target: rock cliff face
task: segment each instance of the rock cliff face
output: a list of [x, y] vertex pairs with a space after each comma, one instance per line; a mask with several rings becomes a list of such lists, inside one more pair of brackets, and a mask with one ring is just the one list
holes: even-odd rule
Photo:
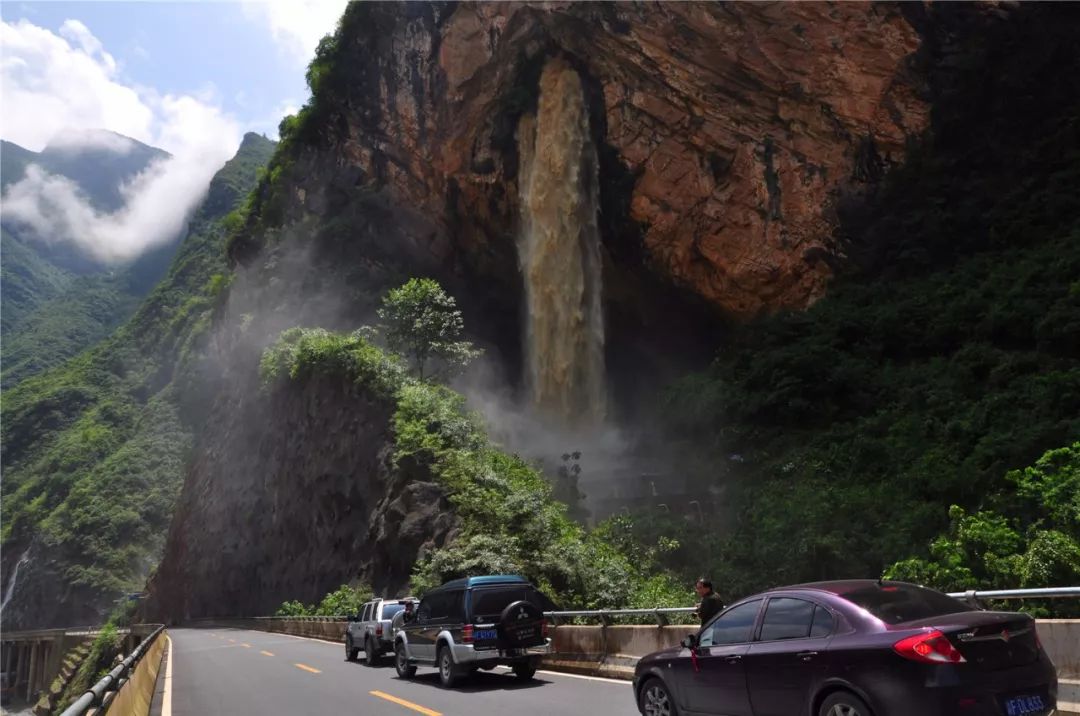
[[441, 491], [421, 476], [404, 477], [388, 467], [387, 410], [347, 385], [323, 381], [274, 395], [260, 394], [255, 373], [258, 356], [243, 336], [261, 336], [262, 343], [292, 324], [352, 329], [369, 318], [375, 296], [407, 275], [433, 275], [460, 299], [470, 327], [516, 377], [521, 375], [525, 300], [519, 248], [528, 204], [549, 205], [520, 185], [530, 166], [520, 128], [534, 126], [544, 68], [569, 67], [576, 73], [589, 141], [577, 139], [588, 151], [566, 153], [596, 164], [598, 221], [599, 255], [608, 392], [647, 373], [641, 356], [676, 356], [707, 342], [717, 314], [737, 319], [813, 303], [829, 282], [834, 200], [878, 180], [928, 120], [912, 58], [921, 43], [911, 24], [892, 6], [862, 4], [353, 3], [347, 11], [337, 37], [312, 65], [314, 98], [303, 124], [283, 133], [283, 158], [259, 193], [256, 213], [230, 249], [241, 270], [227, 315], [219, 317], [217, 354], [225, 376], [188, 477], [161, 568], [152, 583], [153, 608], [164, 617], [267, 613], [287, 598], [309, 601], [356, 577], [390, 593], [406, 585], [411, 561], [425, 546], [449, 539], [455, 526]]
[[838, 192], [878, 179], [890, 163], [901, 160], [906, 139], [923, 131], [929, 112], [911, 63], [920, 39], [898, 8], [879, 4], [734, 4], [464, 3], [449, 6], [377, 4], [355, 9], [357, 33], [344, 37], [344, 54], [356, 72], [335, 103], [333, 127], [338, 163], [357, 169], [362, 179], [388, 184], [406, 202], [442, 219], [456, 246], [478, 269], [512, 274], [517, 207], [518, 158], [513, 138], [521, 115], [535, 112], [538, 78], [546, 61], [558, 55], [579, 69], [589, 95], [591, 128], [600, 149], [605, 272], [630, 275], [639, 266], [739, 318], [780, 308], [803, 308], [821, 294], [831, 273], [823, 256], [834, 222], [831, 207]]
[[424, 546], [441, 546], [455, 525], [441, 486], [389, 466], [389, 407], [340, 377], [320, 377], [294, 387], [265, 391], [254, 385], [236, 384], [221, 393], [198, 456], [189, 473], [174, 520], [162, 566], [151, 582], [154, 615], [175, 619], [205, 615], [270, 614], [287, 598], [312, 603], [342, 584], [358, 577], [383, 594], [404, 593], [415, 557]]

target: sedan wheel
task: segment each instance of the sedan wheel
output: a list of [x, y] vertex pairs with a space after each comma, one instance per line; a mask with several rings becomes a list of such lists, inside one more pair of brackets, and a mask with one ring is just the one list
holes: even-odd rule
[[859, 698], [852, 693], [844, 692], [836, 692], [827, 697], [819, 710], [819, 716], [874, 716], [868, 706]]
[[644, 716], [676, 716], [677, 712], [675, 706], [665, 685], [657, 679], [647, 682], [641, 693], [640, 704], [640, 709]]

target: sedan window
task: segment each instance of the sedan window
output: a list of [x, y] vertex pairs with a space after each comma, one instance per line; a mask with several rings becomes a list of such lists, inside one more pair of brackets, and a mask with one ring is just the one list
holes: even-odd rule
[[802, 638], [809, 636], [814, 618], [815, 604], [801, 599], [787, 598], [771, 598], [768, 603], [763, 621], [760, 637], [760, 641], [767, 641]]
[[833, 630], [834, 621], [832, 615], [828, 610], [821, 606], [817, 606], [815, 610], [813, 623], [811, 629], [810, 635], [812, 638], [829, 636]]
[[750, 641], [752, 630], [762, 601], [758, 599], [733, 607], [720, 615], [702, 631], [699, 646], [714, 646], [741, 643]]

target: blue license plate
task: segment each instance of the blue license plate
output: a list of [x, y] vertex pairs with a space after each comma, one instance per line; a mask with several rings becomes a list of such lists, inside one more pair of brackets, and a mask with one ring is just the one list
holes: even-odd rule
[[493, 629], [482, 629], [474, 631], [474, 640], [497, 640], [498, 637], [497, 630]]
[[1034, 714], [1043, 714], [1047, 709], [1046, 703], [1041, 695], [1022, 695], [1005, 699], [1004, 704], [1004, 708], [1005, 716], [1028, 716]]

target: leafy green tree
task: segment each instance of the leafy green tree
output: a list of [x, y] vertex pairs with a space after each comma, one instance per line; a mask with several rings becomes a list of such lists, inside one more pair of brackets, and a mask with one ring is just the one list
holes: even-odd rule
[[[948, 533], [938, 536], [930, 545], [930, 559], [912, 558], [897, 562], [886, 570], [886, 577], [920, 583], [950, 591], [977, 588], [1047, 587], [1074, 584], [1080, 577], [1080, 454], [1080, 442], [1071, 446], [1046, 452], [1033, 466], [1008, 473], [1006, 480], [1016, 486], [1016, 493], [1007, 490], [994, 498], [1003, 511], [985, 510], [970, 514], [954, 504], [950, 509], [951, 526]], [[1018, 505], [1016, 495], [1022, 499]]]
[[274, 616], [283, 617], [311, 616], [314, 610], [313, 606], [306, 606], [298, 600], [289, 600], [282, 603], [276, 611]]
[[480, 353], [470, 342], [462, 340], [464, 325], [462, 315], [453, 298], [434, 280], [413, 278], [400, 287], [391, 290], [384, 298], [378, 314], [389, 347], [409, 360], [420, 378], [424, 380], [426, 371], [434, 363], [440, 366], [432, 377], [448, 374], [463, 368]]
[[372, 598], [372, 590], [366, 585], [361, 585], [356, 586], [342, 585], [337, 589], [327, 594], [314, 611], [314, 616], [342, 616], [352, 614], [356, 614], [361, 606]]

